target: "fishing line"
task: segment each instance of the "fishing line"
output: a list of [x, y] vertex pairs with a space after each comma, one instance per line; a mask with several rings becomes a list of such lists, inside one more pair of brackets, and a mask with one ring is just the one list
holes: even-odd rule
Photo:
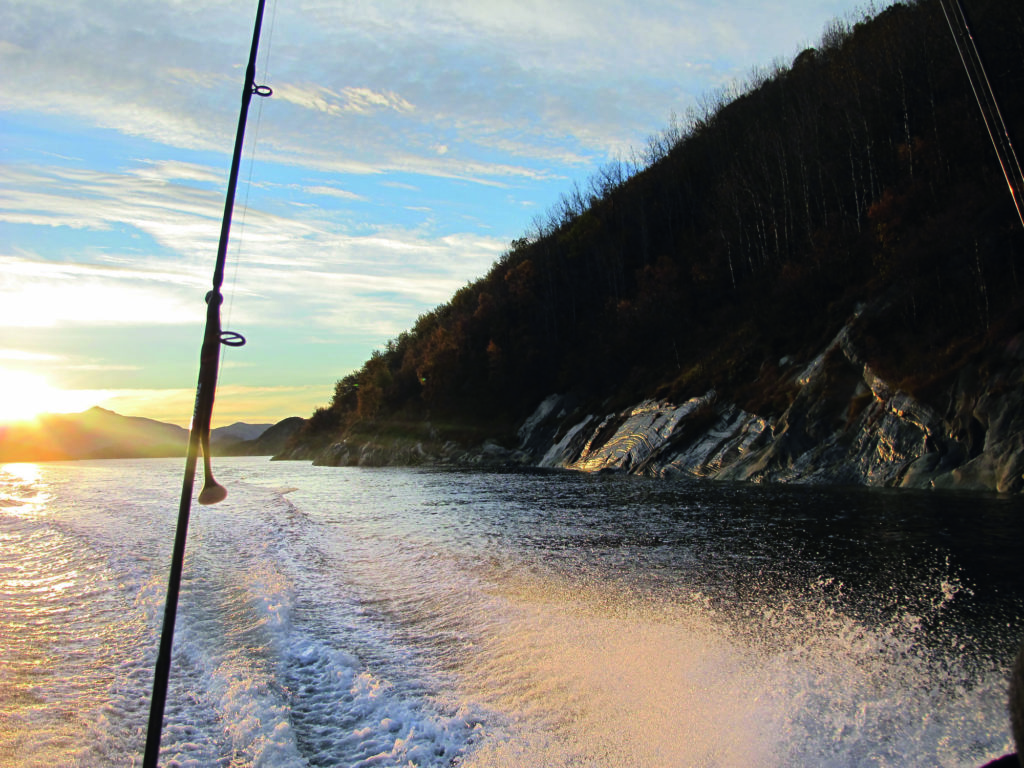
[[1021, 167], [1007, 126], [995, 95], [995, 91], [990, 82], [967, 19], [966, 14], [960, 2], [956, 0], [956, 6], [959, 12], [970, 48], [973, 55], [972, 60], [976, 62], [976, 68], [984, 84], [992, 110], [998, 122], [1000, 142], [1009, 162], [1011, 173], [1015, 174], [1018, 195], [1021, 190], [1020, 184], [1024, 179], [1024, 172]]
[[940, 5], [944, 14], [988, 134], [1022, 224], [1024, 226], [1024, 206], [1020, 197], [1024, 192], [1024, 177], [1005, 122], [973, 37], [966, 14], [959, 0], [940, 0]]
[[[225, 325], [229, 326], [231, 322], [234, 296], [236, 291], [241, 250], [245, 235], [249, 198], [254, 170], [255, 153], [260, 133], [263, 107], [263, 99], [259, 99], [255, 124], [252, 131], [248, 157], [248, 169], [245, 187], [245, 193], [240, 212], [239, 233], [234, 250], [232, 261], [231, 288], [227, 296], [226, 316]], [[277, 0], [272, 0], [271, 17], [263, 57], [263, 71], [260, 82], [265, 83], [269, 81], [268, 74], [276, 16]], [[229, 345], [222, 345], [221, 354], [221, 364], [223, 368]]]
[[242, 96], [211, 290], [206, 295], [206, 322], [200, 356], [199, 373], [190, 431], [164, 609], [164, 616], [155, 666], [142, 768], [156, 768], [159, 757], [164, 712], [167, 696], [177, 607], [180, 595], [188, 528], [199, 453], [203, 454], [204, 482], [197, 500], [202, 505], [216, 504], [226, 497], [228, 491], [213, 478], [210, 459], [210, 427], [223, 345], [240, 346], [246, 342], [240, 334], [222, 330], [221, 306], [223, 302], [222, 288], [229, 244], [230, 228], [243, 149], [248, 110], [253, 96], [268, 97], [272, 92], [268, 86], [255, 84], [259, 36], [266, 0], [259, 0], [242, 91]]

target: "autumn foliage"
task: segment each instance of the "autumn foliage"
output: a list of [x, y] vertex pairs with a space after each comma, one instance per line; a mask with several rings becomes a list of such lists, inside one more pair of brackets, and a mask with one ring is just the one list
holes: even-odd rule
[[[466, 286], [338, 383], [330, 406], [316, 413], [307, 432], [328, 435], [370, 424], [456, 432], [477, 428], [491, 434], [505, 434], [550, 393], [572, 391], [598, 408], [658, 395], [682, 400], [714, 387], [753, 410], [778, 411], [788, 397], [780, 382], [780, 359], [810, 355], [832, 337], [860, 301], [885, 299], [887, 309], [872, 321], [873, 363], [924, 395], [974, 348], [1021, 329], [1024, 236], [939, 5], [928, 0], [889, 8], [857, 24], [831, 23], [818, 47], [752, 76], [749, 83], [708, 96], [631, 161], [612, 162], [569, 193], [477, 281]], [[966, 0], [968, 12], [1006, 121], [1024, 139], [1024, 5], [1017, 0]]]

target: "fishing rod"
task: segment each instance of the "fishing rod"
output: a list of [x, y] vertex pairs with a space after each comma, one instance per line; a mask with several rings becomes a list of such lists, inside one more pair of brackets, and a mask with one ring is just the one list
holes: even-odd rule
[[967, 17], [960, 0], [940, 0], [940, 5], [945, 16], [982, 117], [1022, 225], [1024, 225], [1024, 173], [1019, 162], [1009, 133], [973, 37]]
[[267, 85], [255, 85], [255, 68], [265, 0], [258, 0], [258, 4], [244, 86], [215, 267], [211, 289], [205, 296], [207, 307], [205, 331], [200, 353], [199, 371], [167, 591], [162, 631], [155, 669], [150, 711], [143, 764], [143, 768], [156, 768], [158, 758], [170, 668], [174, 629], [182, 575], [186, 540], [199, 450], [203, 454], [204, 482], [197, 501], [202, 505], [220, 503], [227, 495], [227, 490], [214, 479], [210, 457], [210, 429], [222, 345], [237, 347], [246, 344], [242, 334], [222, 330], [220, 312], [227, 248], [248, 110], [252, 96], [269, 97], [273, 92]]

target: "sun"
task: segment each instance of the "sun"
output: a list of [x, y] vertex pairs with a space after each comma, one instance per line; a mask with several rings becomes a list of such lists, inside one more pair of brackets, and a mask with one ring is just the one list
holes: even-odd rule
[[85, 401], [85, 397], [94, 397], [93, 393], [85, 393], [55, 388], [42, 376], [27, 372], [0, 368], [0, 422], [12, 422], [32, 420], [43, 413], [71, 412], [88, 408], [91, 403]]

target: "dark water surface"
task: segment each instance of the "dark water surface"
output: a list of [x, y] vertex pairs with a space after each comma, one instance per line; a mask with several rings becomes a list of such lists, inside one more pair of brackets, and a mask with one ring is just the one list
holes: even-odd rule
[[[1007, 665], [1024, 634], [1023, 513], [1017, 498], [675, 482], [603, 475], [338, 469], [238, 458], [220, 461], [217, 474], [231, 492], [225, 504], [193, 511], [164, 740], [164, 764], [207, 766], [975, 766], [1010, 749], [1004, 702]], [[0, 469], [0, 765], [133, 765], [141, 753], [180, 478], [180, 462], [157, 460], [8, 465]]]

